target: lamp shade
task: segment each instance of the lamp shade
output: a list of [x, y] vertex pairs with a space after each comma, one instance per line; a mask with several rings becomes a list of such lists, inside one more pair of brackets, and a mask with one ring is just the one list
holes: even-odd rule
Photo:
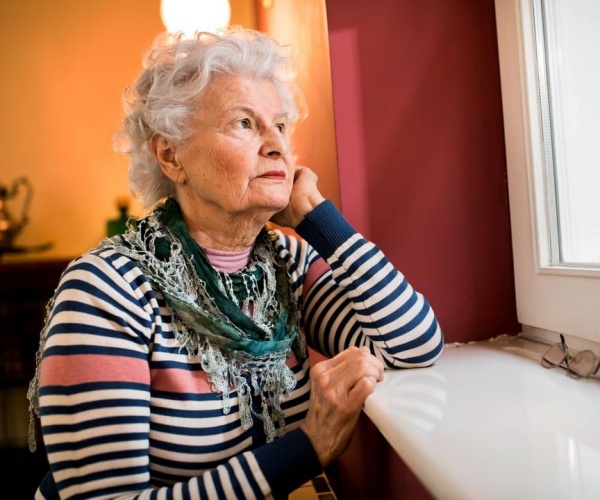
[[229, 24], [231, 13], [231, 8], [229, 0], [161, 0], [160, 7], [160, 16], [167, 31], [173, 33], [181, 31], [188, 37], [192, 37], [196, 31], [205, 31], [214, 32], [225, 27]]

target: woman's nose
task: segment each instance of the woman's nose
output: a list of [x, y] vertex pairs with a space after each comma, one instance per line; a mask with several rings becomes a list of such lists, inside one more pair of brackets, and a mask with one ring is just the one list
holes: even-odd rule
[[270, 158], [279, 158], [284, 156], [288, 153], [287, 142], [287, 137], [277, 128], [273, 127], [265, 131], [261, 147], [261, 154]]

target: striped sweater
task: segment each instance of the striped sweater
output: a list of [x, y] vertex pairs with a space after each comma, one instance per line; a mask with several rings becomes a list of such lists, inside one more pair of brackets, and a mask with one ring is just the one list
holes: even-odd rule
[[[296, 388], [283, 400], [287, 435], [266, 444], [262, 424], [243, 430], [234, 393], [230, 413], [224, 413], [222, 395], [214, 393], [197, 357], [190, 357], [173, 336], [172, 314], [159, 290], [154, 290], [134, 262], [113, 250], [92, 250], [67, 265], [57, 288], [41, 365], [39, 396], [42, 433], [52, 473], [48, 475], [36, 493], [36, 499], [51, 498], [54, 484], [62, 498], [282, 498], [322, 470], [308, 438], [298, 427], [308, 409], [310, 360], [300, 361], [292, 354], [287, 361], [297, 380]], [[329, 358], [350, 346], [366, 346], [391, 369], [430, 366], [442, 353], [443, 335], [428, 301], [414, 289], [374, 244], [367, 241], [349, 225], [331, 202], [326, 201], [310, 212], [296, 230], [301, 239], [277, 230], [277, 250], [286, 263], [292, 288], [298, 300], [307, 344]]]

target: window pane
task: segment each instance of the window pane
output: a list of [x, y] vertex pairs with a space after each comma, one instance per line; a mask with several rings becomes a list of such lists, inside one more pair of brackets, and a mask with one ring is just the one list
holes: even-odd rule
[[552, 242], [552, 265], [574, 264], [600, 265], [600, 160], [597, 152], [600, 142], [600, 65], [600, 2], [596, 0], [534, 0], [534, 18], [536, 25], [536, 38], [545, 162], [546, 168], [548, 209], [551, 215], [549, 231]]

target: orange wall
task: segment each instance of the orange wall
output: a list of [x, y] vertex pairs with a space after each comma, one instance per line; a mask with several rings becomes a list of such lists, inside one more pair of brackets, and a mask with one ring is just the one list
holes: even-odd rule
[[[159, 0], [19, 0], [0, 2], [0, 43], [3, 51], [0, 72], [0, 143], [2, 154], [0, 185], [9, 185], [19, 176], [27, 176], [35, 189], [30, 212], [30, 220], [14, 243], [24, 246], [53, 241], [53, 248], [43, 253], [22, 256], [6, 255], [2, 261], [74, 257], [95, 245], [104, 235], [106, 219], [116, 217], [115, 197], [128, 194], [127, 158], [112, 151], [112, 137], [122, 121], [121, 92], [140, 71], [140, 58], [156, 34], [164, 29], [159, 16]], [[232, 0], [232, 23], [255, 27], [256, 19], [254, 0]], [[10, 204], [15, 216], [20, 212], [19, 199]]]

